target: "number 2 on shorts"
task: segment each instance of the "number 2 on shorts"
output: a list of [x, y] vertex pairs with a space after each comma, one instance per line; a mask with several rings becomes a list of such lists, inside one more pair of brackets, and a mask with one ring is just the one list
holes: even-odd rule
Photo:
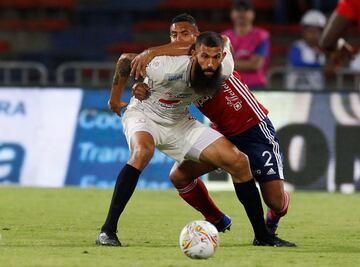
[[272, 158], [272, 156], [270, 152], [268, 151], [264, 151], [262, 154], [263, 157], [268, 156], [268, 158], [265, 163], [264, 166], [267, 167], [273, 166], [273, 163], [270, 162]]

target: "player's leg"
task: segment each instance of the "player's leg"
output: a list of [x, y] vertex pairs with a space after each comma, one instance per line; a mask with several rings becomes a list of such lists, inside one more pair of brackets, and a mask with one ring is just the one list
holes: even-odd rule
[[215, 169], [215, 167], [211, 165], [188, 160], [185, 160], [180, 163], [175, 163], [170, 173], [170, 179], [179, 192], [179, 196], [194, 208], [201, 212], [205, 219], [215, 225], [215, 226], [220, 233], [230, 229], [231, 223], [230, 217], [221, 212], [210, 196], [205, 185], [199, 177]]
[[261, 183], [260, 184], [261, 191], [264, 201], [268, 207], [266, 218], [266, 224], [269, 230], [273, 233], [275, 233], [278, 227], [279, 222], [282, 217], [286, 215], [288, 210], [290, 199], [289, 195], [284, 189], [283, 181], [279, 179], [280, 180], [275, 180], [267, 182]]
[[[256, 186], [250, 170], [248, 159], [246, 155], [238, 150], [235, 146], [220, 134], [211, 128], [206, 127], [195, 121], [189, 121], [182, 126], [187, 127], [182, 136], [184, 141], [186, 153], [185, 157], [207, 163], [223, 169], [232, 175], [233, 181], [237, 197], [244, 207], [252, 225], [255, 235], [254, 245], [271, 246], [295, 246], [291, 243], [280, 239], [274, 235], [270, 234], [265, 225], [263, 210], [259, 192]], [[186, 144], [191, 144], [188, 148]]]
[[283, 180], [283, 169], [279, 143], [274, 129], [270, 121], [267, 117], [265, 120], [241, 134], [237, 136], [230, 137], [229, 140], [236, 145], [238, 149], [248, 155], [252, 171], [255, 178], [259, 183], [261, 191], [264, 201], [268, 207], [268, 210], [266, 218], [266, 224], [269, 230], [275, 234], [280, 218], [286, 214], [289, 203], [289, 195], [284, 191]]
[[235, 190], [239, 201], [243, 204], [254, 231], [256, 239], [261, 240], [265, 240], [269, 238], [269, 234], [265, 225], [264, 218], [264, 214], [259, 193], [251, 173], [247, 156], [241, 152], [231, 143], [223, 137], [212, 143], [201, 152], [200, 159], [201, 161], [210, 163], [225, 170], [232, 176]]
[[284, 180], [282, 159], [279, 142], [274, 128], [269, 118], [267, 118], [260, 122], [258, 128], [260, 129], [269, 147], [263, 160], [264, 165], [267, 165], [268, 169], [266, 172], [266, 177], [264, 177], [265, 171], [259, 179], [260, 186], [264, 200], [268, 207], [266, 218], [266, 224], [271, 232], [275, 233], [278, 227], [279, 221], [282, 217], [286, 215], [288, 210], [290, 198], [288, 193], [284, 191], [283, 178]]
[[96, 244], [101, 245], [119, 246], [121, 245], [116, 235], [118, 221], [125, 207], [132, 195], [136, 187], [141, 172], [146, 166], [152, 158], [155, 148], [155, 143], [153, 135], [149, 125], [146, 121], [142, 114], [129, 114], [123, 119], [126, 138], [129, 144], [131, 155], [130, 159], [120, 172], [117, 178], [111, 202], [105, 223], [101, 228], [101, 232], [96, 240]]

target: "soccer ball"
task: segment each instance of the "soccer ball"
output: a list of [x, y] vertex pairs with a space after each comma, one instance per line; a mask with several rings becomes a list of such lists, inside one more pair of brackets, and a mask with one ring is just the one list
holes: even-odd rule
[[218, 246], [220, 241], [218, 232], [214, 225], [206, 221], [198, 220], [188, 223], [182, 230], [179, 239], [180, 247], [184, 254], [189, 257], [193, 259], [206, 259], [212, 256], [215, 252]]

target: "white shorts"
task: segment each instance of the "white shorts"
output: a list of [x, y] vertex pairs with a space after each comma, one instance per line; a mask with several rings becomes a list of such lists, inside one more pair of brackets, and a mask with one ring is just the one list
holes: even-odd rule
[[219, 132], [191, 118], [185, 118], [177, 123], [176, 125], [162, 125], [152, 120], [141, 111], [127, 110], [124, 114], [122, 121], [125, 134], [129, 148], [131, 139], [135, 132], [142, 131], [148, 132], [153, 136], [156, 147], [161, 151], [170, 157], [179, 162], [183, 161], [185, 159], [189, 159], [198, 161], [202, 151], [212, 143], [222, 136]]

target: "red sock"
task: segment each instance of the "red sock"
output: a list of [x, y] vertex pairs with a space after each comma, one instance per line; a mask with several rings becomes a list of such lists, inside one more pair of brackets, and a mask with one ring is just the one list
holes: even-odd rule
[[272, 220], [278, 220], [282, 217], [286, 215], [288, 210], [290, 199], [289, 194], [286, 192], [285, 191], [284, 198], [284, 206], [281, 211], [277, 213], [274, 211], [270, 209], [270, 216]]
[[201, 179], [198, 178], [186, 186], [182, 188], [177, 188], [180, 196], [190, 205], [197, 210], [202, 213], [206, 220], [212, 223], [215, 223], [221, 219], [224, 214], [223, 214], [215, 204], [209, 195], [206, 187]]

